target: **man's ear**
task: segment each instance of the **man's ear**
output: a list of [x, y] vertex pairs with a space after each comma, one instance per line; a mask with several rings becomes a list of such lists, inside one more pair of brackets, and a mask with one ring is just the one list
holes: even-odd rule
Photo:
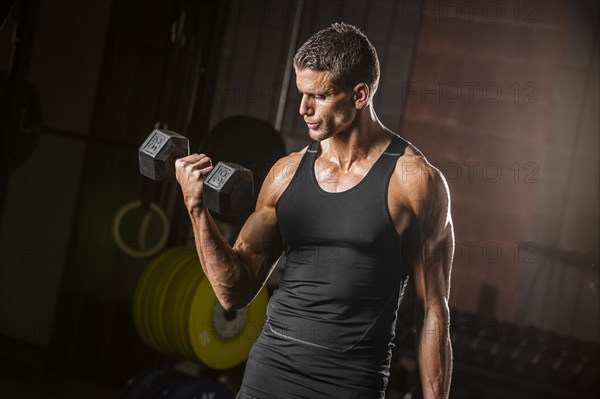
[[368, 103], [369, 95], [369, 90], [368, 86], [364, 83], [359, 83], [354, 87], [353, 92], [353, 98], [354, 104], [356, 109], [361, 109]]

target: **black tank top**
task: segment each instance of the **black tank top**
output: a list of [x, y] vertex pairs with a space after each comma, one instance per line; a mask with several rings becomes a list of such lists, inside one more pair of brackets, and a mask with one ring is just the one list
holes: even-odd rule
[[286, 260], [280, 285], [271, 297], [263, 330], [248, 359], [242, 391], [260, 398], [384, 398], [388, 378], [397, 312], [408, 278], [407, 270], [401, 260], [401, 238], [394, 227], [387, 205], [389, 181], [398, 159], [403, 153], [407, 143], [395, 135], [387, 148], [357, 185], [344, 192], [330, 193], [320, 188], [315, 175], [315, 163], [319, 142], [314, 142], [308, 147], [292, 180], [276, 204], [277, 220], [284, 242]]

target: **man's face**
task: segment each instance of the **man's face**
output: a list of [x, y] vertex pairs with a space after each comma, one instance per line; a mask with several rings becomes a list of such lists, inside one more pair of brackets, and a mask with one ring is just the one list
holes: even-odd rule
[[307, 125], [311, 139], [319, 141], [329, 138], [340, 132], [347, 130], [353, 123], [356, 115], [356, 111], [353, 100], [352, 92], [336, 90], [331, 82], [329, 73], [324, 71], [315, 71], [307, 68], [303, 69], [296, 68], [296, 82], [299, 92], [302, 97], [300, 105], [299, 112]]

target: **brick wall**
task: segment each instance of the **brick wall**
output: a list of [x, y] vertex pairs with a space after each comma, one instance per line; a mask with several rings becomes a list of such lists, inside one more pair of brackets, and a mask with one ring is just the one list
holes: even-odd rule
[[[474, 311], [490, 306], [479, 303], [482, 284], [497, 289], [494, 316], [502, 320], [514, 319], [519, 305], [530, 286], [525, 275], [533, 266], [544, 268], [537, 254], [517, 249], [517, 242], [529, 243], [528, 249], [546, 245], [562, 248], [570, 242], [580, 242], [579, 250], [598, 251], [597, 89], [584, 119], [588, 126], [576, 145], [573, 139], [580, 114], [575, 109], [584, 94], [580, 71], [588, 69], [592, 46], [575, 40], [569, 27], [578, 26], [578, 36], [593, 42], [594, 15], [591, 22], [592, 30], [573, 20], [592, 3], [553, 1], [426, 1], [422, 7], [422, 20], [412, 72], [402, 91], [408, 102], [401, 133], [424, 152], [431, 163], [439, 167], [449, 180], [457, 242], [457, 250], [453, 273], [451, 305], [462, 310]], [[567, 188], [579, 190], [582, 194], [570, 194], [567, 209], [559, 198]], [[583, 157], [570, 169], [567, 155], [574, 151]], [[542, 323], [538, 316], [528, 315], [521, 322]], [[537, 314], [548, 305], [542, 299]], [[595, 108], [596, 121], [589, 118], [593, 113]], [[577, 236], [587, 237], [583, 244]], [[586, 222], [571, 227], [575, 221]], [[575, 179], [568, 188], [565, 182]]]

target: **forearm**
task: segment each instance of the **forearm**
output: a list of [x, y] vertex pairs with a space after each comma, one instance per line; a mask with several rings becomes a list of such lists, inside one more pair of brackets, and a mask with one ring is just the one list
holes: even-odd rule
[[223, 238], [214, 220], [206, 208], [200, 208], [189, 213], [193, 230], [195, 243], [198, 254], [204, 273], [209, 280], [218, 299], [224, 307], [237, 307], [239, 303], [245, 300], [245, 287], [249, 282], [248, 266], [244, 263], [242, 258]]
[[418, 359], [423, 395], [423, 399], [447, 399], [449, 394], [451, 378], [452, 364], [452, 349], [449, 336], [449, 330], [448, 317], [444, 311], [429, 309], [424, 316], [422, 326], [419, 330], [417, 347]]

